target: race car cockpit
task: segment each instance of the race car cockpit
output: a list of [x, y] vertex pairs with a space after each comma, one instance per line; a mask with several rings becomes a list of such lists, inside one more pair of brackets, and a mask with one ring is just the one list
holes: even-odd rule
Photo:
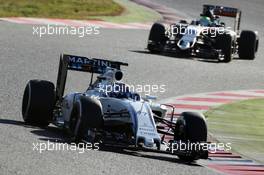
[[134, 92], [131, 92], [130, 89], [129, 85], [126, 84], [121, 82], [122, 76], [123, 78], [123, 73], [119, 70], [118, 70], [111, 68], [107, 68], [105, 72], [97, 77], [97, 79], [93, 85], [92, 86], [100, 91], [102, 95], [106, 97], [121, 98], [132, 99], [137, 100], [137, 101], [141, 99], [139, 94]]
[[207, 9], [205, 12], [200, 15], [201, 17], [199, 21], [199, 23], [201, 26], [212, 27], [220, 27], [220, 26], [224, 27], [225, 25], [226, 24], [220, 21], [220, 17], [219, 16], [214, 14], [214, 9]]

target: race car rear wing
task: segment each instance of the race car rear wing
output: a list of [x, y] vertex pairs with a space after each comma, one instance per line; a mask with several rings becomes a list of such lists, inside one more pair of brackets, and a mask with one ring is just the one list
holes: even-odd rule
[[128, 66], [128, 64], [126, 63], [116, 61], [112, 61], [103, 59], [93, 58], [89, 58], [80, 56], [70, 55], [68, 55], [64, 54], [60, 56], [59, 68], [58, 72], [56, 88], [56, 101], [62, 99], [64, 93], [67, 76], [68, 70], [87, 72], [94, 74], [94, 73], [99, 74], [103, 74], [106, 70], [106, 68], [113, 68], [119, 70], [121, 66]]
[[241, 17], [242, 13], [241, 10], [237, 9], [238, 8], [229, 7], [214, 5], [205, 4], [204, 6], [203, 4], [203, 14], [204, 14], [209, 10], [213, 10], [214, 14], [215, 15], [227, 17], [235, 18], [234, 30], [238, 32], [240, 29], [240, 25]]

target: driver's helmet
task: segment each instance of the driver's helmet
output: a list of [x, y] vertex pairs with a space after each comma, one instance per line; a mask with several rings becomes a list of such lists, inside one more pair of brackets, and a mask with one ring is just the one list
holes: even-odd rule
[[199, 22], [200, 22], [200, 25], [205, 26], [210, 26], [211, 25], [211, 21], [210, 17], [204, 16], [202, 16]]
[[131, 95], [131, 93], [128, 86], [126, 84], [119, 82], [117, 82], [112, 85], [112, 91], [108, 93], [109, 97], [120, 98], [129, 98]]

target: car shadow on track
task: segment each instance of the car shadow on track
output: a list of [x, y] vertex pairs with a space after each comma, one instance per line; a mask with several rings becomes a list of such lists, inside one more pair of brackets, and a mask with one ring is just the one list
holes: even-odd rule
[[21, 126], [26, 126], [26, 124], [24, 122], [20, 121], [13, 120], [7, 119], [0, 119], [0, 124], [14, 125]]
[[52, 142], [57, 143], [55, 142], [62, 143], [70, 143], [70, 140], [66, 133], [61, 129], [53, 126], [49, 126], [45, 128], [40, 128], [30, 131], [32, 133], [38, 136], [39, 136], [39, 140]]
[[[133, 156], [164, 161], [175, 163], [184, 164], [191, 166], [201, 166], [197, 164], [195, 163], [197, 162], [185, 162], [179, 159], [178, 159], [176, 155], [172, 155], [166, 152], [167, 153], [161, 153], [160, 151], [147, 149], [131, 147], [109, 146], [100, 146], [100, 151], [110, 152], [115, 153]], [[47, 141], [57, 143], [61, 143], [72, 144], [71, 140], [67, 134], [63, 130], [51, 125], [50, 125], [46, 127], [42, 128], [35, 126], [27, 125], [25, 122], [21, 121], [14, 120], [8, 119], [0, 119], [0, 125], [2, 124], [20, 126], [32, 129], [30, 132], [38, 136], [39, 136], [39, 140], [43, 141]]]
[[[141, 149], [133, 147], [131, 148], [107, 146], [103, 146], [105, 147], [100, 147], [100, 150], [103, 151], [108, 152], [115, 153], [132, 156], [144, 158], [157, 160], [161, 161], [165, 161], [174, 163], [183, 164], [191, 166], [201, 166], [194, 161], [194, 162], [188, 162], [178, 159], [176, 155], [172, 155], [167, 153], [162, 153], [159, 151], [152, 150], [148, 149]], [[145, 153], [152, 153], [151, 155]]]
[[[219, 63], [221, 64], [222, 63], [217, 60], [211, 59], [207, 59], [192, 57], [187, 55], [174, 53], [170, 53], [166, 52], [167, 53], [162, 53], [156, 54], [148, 52], [150, 51], [144, 50], [128, 50], [131, 52], [143, 54], [153, 55], [162, 56], [168, 57], [176, 59], [181, 59], [193, 61], [197, 61], [207, 63]], [[235, 60], [243, 60], [237, 57], [232, 58]], [[246, 61], [249, 61], [245, 59], [243, 59]]]
[[25, 122], [21, 121], [14, 120], [8, 119], [0, 119], [0, 126], [1, 124], [10, 125], [21, 126], [23, 127], [32, 129], [30, 132], [36, 135], [40, 136], [39, 140], [54, 142], [64, 142], [62, 143], [68, 142], [68, 139], [64, 131], [54, 126], [50, 125], [46, 127], [41, 127], [29, 125], [28, 126]]
[[36, 129], [40, 127], [29, 125], [28, 126], [25, 122], [16, 120], [6, 119], [0, 119], [0, 124], [11, 125], [22, 126], [28, 128]]

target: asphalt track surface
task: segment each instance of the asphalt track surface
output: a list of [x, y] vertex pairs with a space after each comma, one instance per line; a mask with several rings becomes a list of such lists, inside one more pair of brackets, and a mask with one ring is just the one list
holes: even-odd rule
[[[32, 35], [32, 26], [13, 24], [5, 22], [0, 22], [0, 45], [1, 51], [0, 60], [0, 73], [1, 77], [0, 92], [0, 174], [219, 174], [215, 171], [196, 165], [187, 165], [181, 162], [174, 156], [164, 155], [156, 153], [148, 153], [116, 150], [108, 151], [86, 151], [82, 154], [77, 151], [47, 151], [41, 154], [33, 149], [33, 143], [67, 139], [64, 134], [52, 126], [45, 130], [38, 128], [25, 127], [22, 122], [21, 109], [22, 96], [25, 85], [29, 79], [45, 79], [56, 82], [56, 78], [59, 58], [59, 53], [66, 53], [113, 59], [127, 62], [131, 65], [125, 69], [124, 81], [130, 84], [138, 85], [151, 84], [166, 84], [166, 93], [156, 94], [162, 99], [179, 95], [212, 91], [244, 89], [257, 89], [263, 87], [264, 62], [263, 40], [261, 40], [258, 56], [255, 61], [235, 60], [228, 64], [221, 64], [196, 60], [188, 58], [176, 58], [170, 55], [151, 55], [144, 50], [148, 34], [147, 30], [119, 30], [101, 29], [101, 34], [80, 38], [76, 36], [46, 36], [41, 39]], [[243, 11], [242, 28], [258, 30], [261, 39], [263, 38], [263, 15], [264, 1], [258, 0], [247, 1], [243, 0], [232, 1], [222, 0], [223, 4], [233, 5], [237, 4]], [[196, 17], [201, 11], [201, 5], [206, 2], [212, 3], [215, 1], [187, 0], [174, 1], [170, 0], [154, 0], [156, 1], [182, 11], [190, 17]], [[71, 73], [69, 77], [68, 90], [74, 91], [85, 90], [89, 81], [89, 75], [82, 73]]]

